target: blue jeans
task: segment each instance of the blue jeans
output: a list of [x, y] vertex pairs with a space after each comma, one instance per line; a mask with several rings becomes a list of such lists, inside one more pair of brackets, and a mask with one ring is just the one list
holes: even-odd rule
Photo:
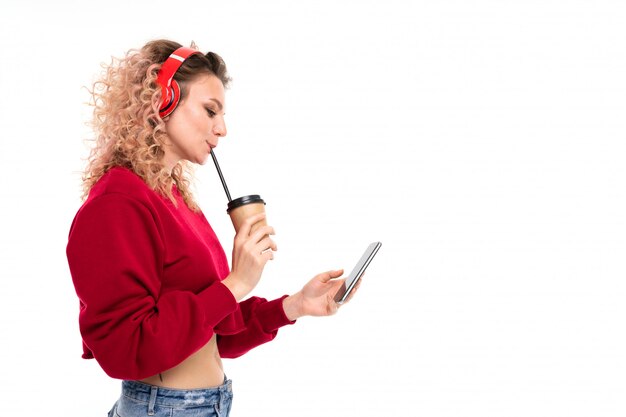
[[214, 388], [185, 390], [163, 388], [134, 381], [122, 381], [122, 395], [109, 412], [108, 417], [135, 417], [139, 416], [172, 417], [228, 417], [232, 404], [232, 381], [225, 378], [224, 384]]

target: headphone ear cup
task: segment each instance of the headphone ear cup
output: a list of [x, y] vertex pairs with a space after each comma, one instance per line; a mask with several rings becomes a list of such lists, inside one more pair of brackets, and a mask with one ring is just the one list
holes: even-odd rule
[[178, 83], [174, 80], [171, 81], [171, 86], [165, 89], [166, 95], [163, 107], [159, 110], [159, 114], [162, 119], [170, 115], [176, 108], [180, 100], [180, 88]]

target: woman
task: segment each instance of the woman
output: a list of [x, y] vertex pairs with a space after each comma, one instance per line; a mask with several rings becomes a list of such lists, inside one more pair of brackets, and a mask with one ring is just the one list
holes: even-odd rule
[[230, 81], [223, 60], [214, 53], [203, 54], [167, 40], [157, 40], [111, 63], [92, 90], [96, 138], [83, 179], [85, 200], [71, 226], [67, 248], [67, 256], [74, 285], [80, 301], [79, 321], [85, 359], [95, 358], [109, 376], [122, 380], [122, 395], [108, 414], [121, 416], [158, 415], [229, 415], [232, 397], [231, 382], [224, 374], [221, 359], [237, 357], [275, 337], [279, 328], [303, 316], [324, 316], [334, 314], [338, 308], [332, 297], [342, 284], [341, 270], [324, 272], [314, 277], [296, 294], [270, 301], [257, 297], [245, 298], [259, 282], [264, 267], [277, 249], [272, 226], [263, 226], [251, 233], [252, 225], [264, 219], [264, 213], [248, 218], [235, 235], [230, 269], [224, 250], [190, 192], [190, 164], [205, 164], [212, 149], [227, 132], [224, 119], [225, 89]]

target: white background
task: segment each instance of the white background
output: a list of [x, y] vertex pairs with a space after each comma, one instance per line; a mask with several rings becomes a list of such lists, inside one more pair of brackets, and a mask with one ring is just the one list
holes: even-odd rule
[[[0, 211], [0, 295], [2, 415], [104, 416], [119, 394], [119, 381], [108, 378], [95, 362], [82, 360], [77, 320], [78, 306], [64, 252], [70, 223], [80, 204], [80, 172], [87, 153], [88, 87], [100, 74], [100, 64], [156, 38], [169, 38], [223, 55], [234, 81], [227, 93], [228, 134], [216, 151], [233, 195], [259, 193], [266, 199], [269, 221], [276, 228], [279, 251], [254, 294], [271, 298], [293, 292], [319, 271], [352, 266], [370, 241], [381, 240], [384, 245], [369, 269], [357, 298], [332, 318], [303, 318], [295, 325], [281, 330], [276, 340], [224, 365], [236, 388], [232, 416], [612, 416], [626, 416], [626, 265], [626, 178], [624, 137], [626, 132], [626, 8], [621, 1], [257, 1], [4, 1], [0, 7]], [[197, 173], [197, 198], [230, 256], [233, 231], [225, 211], [226, 199], [210, 159]]]

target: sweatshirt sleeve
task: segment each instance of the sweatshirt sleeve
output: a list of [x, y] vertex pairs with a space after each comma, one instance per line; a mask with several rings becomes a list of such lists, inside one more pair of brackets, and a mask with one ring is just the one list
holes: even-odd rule
[[218, 349], [222, 358], [236, 358], [246, 353], [253, 348], [274, 339], [277, 334], [279, 328], [286, 325], [295, 323], [295, 321], [290, 321], [286, 316], [283, 307], [283, 299], [288, 296], [285, 295], [275, 300], [269, 301], [259, 297], [252, 297], [240, 303], [239, 307], [245, 323], [245, 330], [232, 335], [218, 335], [217, 339]]
[[237, 310], [238, 305], [232, 294], [224, 285], [217, 281], [197, 293], [183, 290], [160, 293], [165, 243], [160, 233], [158, 221], [146, 205], [124, 194], [107, 194], [96, 198], [79, 211], [71, 227], [67, 249], [67, 256], [75, 288], [81, 303], [79, 325], [84, 342], [105, 372], [111, 377], [121, 379], [142, 379], [175, 366], [208, 342], [212, 336], [214, 327], [225, 317]]

